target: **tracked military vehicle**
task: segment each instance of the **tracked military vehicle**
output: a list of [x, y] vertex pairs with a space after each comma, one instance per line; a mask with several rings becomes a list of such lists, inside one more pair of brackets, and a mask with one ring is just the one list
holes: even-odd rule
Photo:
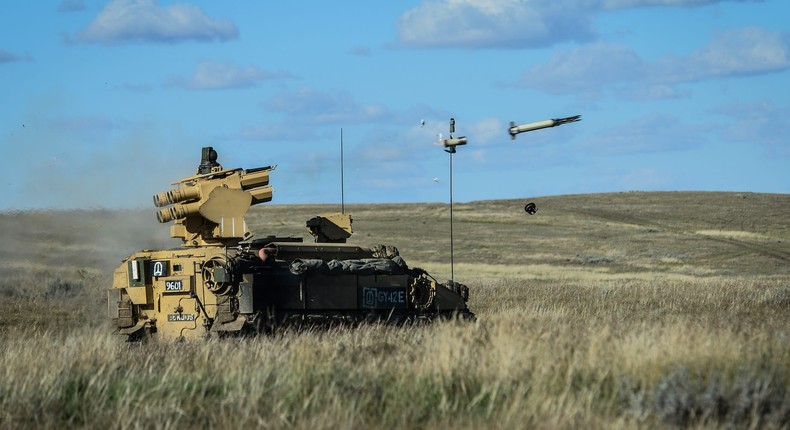
[[154, 195], [158, 222], [171, 223], [170, 237], [182, 239], [182, 247], [165, 250], [145, 250], [132, 254], [115, 270], [113, 286], [108, 292], [108, 312], [117, 333], [132, 339], [148, 336], [168, 338], [196, 338], [223, 334], [268, 332], [280, 326], [349, 323], [372, 321], [394, 322], [427, 321], [443, 317], [474, 318], [466, 304], [469, 293], [467, 286], [453, 281], [440, 283], [422, 269], [408, 266], [395, 247], [382, 245], [370, 247], [346, 243], [352, 232], [352, 218], [345, 213], [321, 214], [305, 222], [314, 240], [306, 243], [303, 238], [270, 236], [254, 238], [243, 217], [251, 206], [272, 200], [273, 192], [269, 182], [272, 167], [224, 169], [217, 161], [217, 154], [210, 146], [204, 150], [196, 174], [174, 183], [176, 188]]

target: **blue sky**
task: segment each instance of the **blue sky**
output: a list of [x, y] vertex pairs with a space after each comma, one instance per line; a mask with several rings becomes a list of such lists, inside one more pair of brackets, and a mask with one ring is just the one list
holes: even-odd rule
[[[203, 146], [214, 146], [224, 167], [254, 167], [277, 164], [273, 177], [274, 203], [331, 203], [340, 201], [340, 134], [343, 129], [346, 203], [448, 201], [449, 157], [436, 142], [448, 135], [448, 118], [456, 118], [456, 136], [466, 136], [469, 142], [453, 157], [454, 200], [464, 201], [633, 190], [693, 190], [790, 193], [790, 2], [783, 0], [479, 0], [298, 2], [121, 0], [112, 1], [64, 0], [4, 3], [0, 17], [0, 143], [3, 153], [0, 210], [40, 208], [151, 207], [151, 194], [168, 189], [171, 182], [194, 173]], [[522, 123], [579, 114], [583, 121], [509, 138], [509, 121]]]

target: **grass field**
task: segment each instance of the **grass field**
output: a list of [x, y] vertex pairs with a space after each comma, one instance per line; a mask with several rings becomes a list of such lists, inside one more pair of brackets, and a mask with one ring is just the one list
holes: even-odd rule
[[[104, 291], [110, 284], [113, 267], [136, 249], [176, 246], [165, 227], [156, 223], [153, 210], [0, 213], [3, 238], [0, 273], [0, 428], [182, 428], [186, 426], [280, 428], [790, 428], [790, 195], [739, 193], [631, 193], [547, 197], [535, 199], [540, 211], [532, 217], [523, 212], [525, 201], [488, 201], [454, 205], [455, 278], [471, 286], [470, 308], [479, 316], [475, 323], [450, 322], [418, 327], [369, 326], [277, 334], [258, 338], [128, 344], [110, 335]], [[426, 268], [440, 280], [450, 277], [448, 207], [440, 204], [349, 205], [354, 221], [354, 242], [396, 244], [410, 265]], [[270, 234], [306, 236], [305, 219], [336, 207], [264, 205], [251, 210], [247, 220], [260, 237]]]

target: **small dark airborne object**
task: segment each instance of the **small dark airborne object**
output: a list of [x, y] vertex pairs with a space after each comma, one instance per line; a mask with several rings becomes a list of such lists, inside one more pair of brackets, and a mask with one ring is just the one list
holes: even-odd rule
[[527, 204], [526, 204], [524, 208], [525, 212], [529, 214], [530, 215], [534, 215], [537, 211], [538, 209], [535, 203], [531, 202]]

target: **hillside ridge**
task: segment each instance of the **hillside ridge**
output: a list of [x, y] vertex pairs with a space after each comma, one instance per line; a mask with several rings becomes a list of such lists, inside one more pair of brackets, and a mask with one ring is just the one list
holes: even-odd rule
[[[501, 266], [575, 268], [621, 273], [679, 273], [692, 276], [765, 274], [787, 276], [790, 257], [790, 195], [734, 192], [628, 192], [569, 195], [459, 203], [454, 204], [454, 231], [455, 261], [459, 264], [484, 264]], [[181, 243], [169, 237], [168, 224], [158, 224], [153, 207], [145, 210], [26, 211], [0, 214], [0, 223], [5, 239], [0, 255], [6, 263], [4, 272], [22, 270], [34, 266], [59, 271], [66, 262], [106, 274], [126, 256], [140, 249], [176, 248]], [[381, 204], [346, 204], [346, 210], [354, 218], [352, 242], [364, 244], [388, 243], [397, 246], [408, 260], [428, 267], [435, 266], [443, 276], [449, 256], [449, 206], [445, 203]], [[339, 205], [326, 204], [274, 205], [266, 204], [251, 208], [246, 219], [257, 238], [269, 235], [309, 237], [304, 221], [320, 213], [338, 211]], [[539, 210], [534, 216], [524, 213], [524, 204], [535, 201]]]

